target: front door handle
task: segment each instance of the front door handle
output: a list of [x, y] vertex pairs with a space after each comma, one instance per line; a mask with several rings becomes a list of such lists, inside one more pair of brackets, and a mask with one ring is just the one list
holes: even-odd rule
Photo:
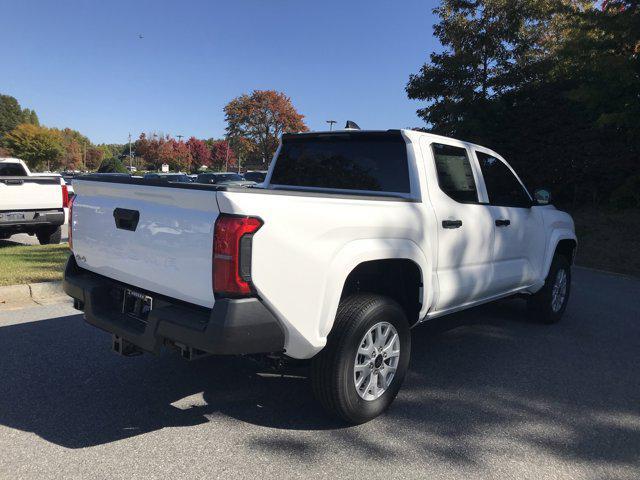
[[462, 221], [460, 220], [443, 220], [442, 223], [443, 228], [448, 229], [456, 229], [461, 227], [462, 225]]
[[506, 219], [497, 219], [499, 220], [495, 220], [495, 225], [499, 227], [509, 226], [510, 224], [510, 220]]

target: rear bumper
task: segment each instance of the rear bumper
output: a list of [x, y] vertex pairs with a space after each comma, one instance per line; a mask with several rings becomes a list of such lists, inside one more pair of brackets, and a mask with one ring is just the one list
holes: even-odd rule
[[[65, 269], [63, 288], [66, 293], [83, 305], [86, 321], [90, 324], [118, 336], [145, 351], [157, 353], [164, 344], [171, 343], [213, 354], [230, 355], [281, 352], [284, 348], [284, 331], [275, 317], [258, 298], [226, 299], [217, 299], [213, 308], [209, 309], [144, 292], [153, 297], [153, 308], [144, 323], [121, 312], [123, 290], [129, 286], [78, 267], [74, 258], [70, 256]], [[129, 287], [140, 292], [137, 287]]]
[[0, 231], [2, 229], [15, 231], [24, 230], [36, 230], [40, 227], [53, 226], [59, 226], [65, 223], [65, 213], [63, 209], [58, 210], [23, 211], [16, 210], [15, 213], [25, 213], [25, 219], [10, 221], [6, 220], [2, 217], [13, 212], [7, 211], [0, 211]]

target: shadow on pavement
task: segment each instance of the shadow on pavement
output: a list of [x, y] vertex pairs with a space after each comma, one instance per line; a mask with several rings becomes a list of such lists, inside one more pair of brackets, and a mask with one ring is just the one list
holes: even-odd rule
[[[523, 301], [508, 300], [437, 320], [414, 330], [412, 368], [397, 400], [387, 414], [363, 426], [348, 428], [326, 416], [314, 400], [306, 378], [261, 376], [259, 367], [248, 359], [216, 357], [188, 363], [171, 354], [123, 358], [109, 352], [109, 336], [85, 324], [80, 315], [0, 327], [1, 368], [0, 424], [33, 433], [52, 443], [69, 448], [82, 448], [107, 443], [171, 426], [189, 426], [209, 422], [217, 413], [251, 424], [287, 430], [332, 430], [336, 438], [367, 455], [394, 455], [393, 449], [380, 449], [373, 431], [397, 438], [398, 449], [412, 449], [461, 463], [479, 463], [486, 447], [482, 439], [488, 434], [509, 444], [525, 442], [563, 458], [631, 465], [640, 461], [640, 315], [638, 282], [618, 286], [614, 280], [594, 291], [592, 273], [579, 275], [566, 319], [556, 326], [543, 326], [527, 319]], [[256, 447], [302, 458], [320, 447], [321, 439], [253, 438]]]

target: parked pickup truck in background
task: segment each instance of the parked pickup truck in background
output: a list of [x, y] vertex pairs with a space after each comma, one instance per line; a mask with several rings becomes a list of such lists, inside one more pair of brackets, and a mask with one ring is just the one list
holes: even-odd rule
[[61, 235], [61, 226], [65, 221], [65, 209], [68, 205], [69, 197], [67, 187], [64, 181], [59, 175], [35, 174], [31, 173], [25, 163], [21, 160], [13, 158], [0, 158], [0, 239], [5, 239], [16, 233], [26, 233], [37, 236], [40, 244], [60, 243]]
[[503, 157], [485, 147], [412, 130], [368, 131], [350, 130], [284, 135], [264, 183], [255, 188], [162, 182], [125, 178], [79, 178], [74, 181], [76, 196], [72, 205], [70, 237], [72, 252], [65, 271], [64, 288], [90, 324], [112, 333], [113, 348], [121, 354], [156, 352], [164, 346], [177, 348], [186, 359], [208, 354], [267, 354], [285, 359], [310, 359], [311, 384], [318, 399], [327, 410], [353, 424], [370, 420], [386, 409], [397, 395], [410, 362], [411, 328], [436, 317], [507, 296], [525, 296], [536, 319], [546, 323], [558, 322], [567, 305], [576, 240], [572, 218], [543, 201], [549, 194], [541, 192], [536, 202]]

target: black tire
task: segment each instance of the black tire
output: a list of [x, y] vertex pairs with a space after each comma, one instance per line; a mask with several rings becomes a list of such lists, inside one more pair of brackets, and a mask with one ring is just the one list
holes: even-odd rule
[[46, 228], [47, 229], [42, 229], [36, 233], [38, 240], [41, 245], [54, 244], [59, 244], [61, 240], [61, 227], [59, 226], [54, 229], [50, 227]]
[[[314, 394], [321, 404], [330, 414], [353, 424], [364, 423], [378, 416], [388, 408], [395, 398], [401, 386], [408, 368], [410, 358], [411, 338], [408, 321], [402, 308], [393, 300], [380, 295], [368, 294], [357, 294], [346, 298], [340, 303], [333, 328], [328, 338], [326, 347], [311, 361], [311, 378]], [[354, 374], [356, 354], [366, 333], [379, 322], [388, 322], [396, 329], [400, 343], [400, 353], [395, 373], [385, 391], [376, 399], [366, 400], [357, 392]]]
[[[531, 296], [528, 300], [528, 306], [531, 316], [536, 320], [546, 324], [550, 324], [557, 323], [562, 317], [566, 309], [568, 303], [571, 287], [571, 266], [569, 261], [564, 255], [556, 255], [553, 260], [543, 288]], [[560, 308], [553, 308], [554, 296], [554, 287], [560, 271], [563, 271], [566, 276], [566, 292]]]

